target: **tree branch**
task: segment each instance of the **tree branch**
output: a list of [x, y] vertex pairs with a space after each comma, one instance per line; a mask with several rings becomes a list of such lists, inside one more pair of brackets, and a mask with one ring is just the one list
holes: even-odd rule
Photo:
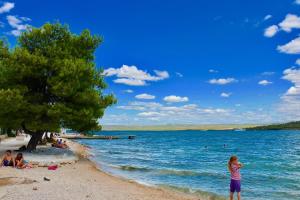
[[30, 130], [26, 128], [24, 121], [21, 125], [23, 129], [27, 134], [34, 135], [35, 133], [35, 132]]

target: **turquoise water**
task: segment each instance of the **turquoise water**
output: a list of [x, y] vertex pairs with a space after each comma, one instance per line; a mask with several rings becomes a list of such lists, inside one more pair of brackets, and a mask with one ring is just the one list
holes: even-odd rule
[[98, 162], [103, 170], [113, 174], [135, 180], [142, 183], [147, 184], [173, 188], [201, 195], [207, 195], [213, 197], [212, 199], [222, 199], [228, 196], [229, 184], [230, 178], [226, 166], [228, 158], [233, 154], [237, 155], [245, 166], [241, 171], [242, 175], [242, 193], [243, 199], [256, 200], [291, 200], [300, 199], [300, 131], [158, 131], [150, 131], [142, 132], [132, 131], [128, 132], [124, 131], [108, 131], [100, 134], [113, 135], [136, 135], [136, 140], [119, 139], [121, 140], [80, 140], [81, 143], [90, 146], [93, 154], [93, 159]]

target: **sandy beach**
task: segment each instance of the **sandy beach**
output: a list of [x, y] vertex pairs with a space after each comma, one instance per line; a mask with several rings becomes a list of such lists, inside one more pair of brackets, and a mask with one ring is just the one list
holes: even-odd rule
[[[68, 143], [78, 158], [76, 161], [63, 164], [60, 164], [57, 170], [51, 171], [46, 167], [36, 167], [32, 169], [27, 169], [21, 170], [10, 168], [0, 168], [0, 199], [7, 200], [29, 200], [33, 199], [48, 200], [70, 200], [68, 199], [77, 200], [89, 199], [96, 200], [181, 200], [194, 200], [199, 198], [182, 193], [159, 188], [145, 186], [132, 181], [113, 176], [105, 173], [98, 169], [96, 165], [87, 158], [87, 152], [85, 147], [76, 143], [68, 141]], [[45, 177], [51, 180], [44, 180]]]

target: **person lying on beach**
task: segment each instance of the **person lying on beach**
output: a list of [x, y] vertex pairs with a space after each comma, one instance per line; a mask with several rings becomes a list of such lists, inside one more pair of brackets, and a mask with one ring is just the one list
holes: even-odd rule
[[237, 192], [237, 196], [238, 200], [241, 200], [241, 181], [240, 168], [244, 167], [243, 166], [242, 164], [238, 162], [238, 160], [237, 156], [231, 156], [228, 162], [228, 170], [229, 170], [231, 175], [230, 190], [230, 200], [232, 200], [234, 199], [233, 194], [234, 196], [234, 192]]
[[23, 157], [23, 154], [22, 153], [18, 153], [16, 157], [15, 158], [15, 167], [19, 169], [29, 168], [33, 168], [32, 167], [29, 163], [26, 163]]
[[1, 166], [8, 167], [10, 166], [13, 167], [15, 166], [15, 163], [12, 155], [12, 151], [11, 150], [7, 150], [5, 153], [5, 154], [2, 159], [1, 164]]

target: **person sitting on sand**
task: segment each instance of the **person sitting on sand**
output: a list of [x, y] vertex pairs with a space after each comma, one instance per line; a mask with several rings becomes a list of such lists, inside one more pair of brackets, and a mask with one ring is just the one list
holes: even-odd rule
[[1, 164], [1, 166], [7, 167], [9, 166], [14, 167], [15, 165], [14, 158], [13, 160], [12, 152], [11, 150], [7, 150], [5, 153], [5, 154], [2, 159]]
[[16, 157], [15, 158], [15, 167], [19, 169], [29, 168], [33, 167], [31, 165], [26, 163], [23, 157], [23, 154], [22, 153], [18, 153]]
[[234, 192], [237, 192], [237, 196], [238, 200], [241, 200], [241, 193], [240, 195], [241, 189], [241, 181], [240, 168], [244, 167], [243, 166], [242, 164], [238, 162], [238, 160], [237, 156], [231, 156], [228, 162], [228, 168], [230, 172], [231, 176], [230, 189], [230, 200], [234, 200], [233, 199]]

